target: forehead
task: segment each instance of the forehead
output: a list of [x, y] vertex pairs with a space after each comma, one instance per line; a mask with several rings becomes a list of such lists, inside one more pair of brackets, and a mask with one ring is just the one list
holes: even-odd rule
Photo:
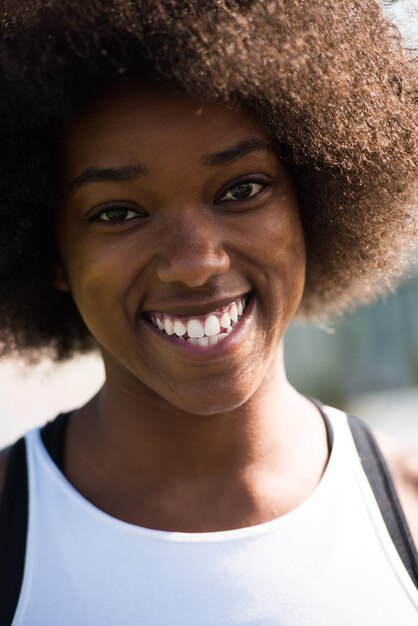
[[120, 161], [128, 161], [140, 153], [142, 158], [161, 161], [168, 158], [180, 159], [185, 155], [198, 160], [201, 155], [235, 143], [246, 137], [251, 137], [269, 141], [268, 129], [254, 114], [242, 108], [217, 102], [200, 102], [185, 96], [176, 96], [164, 90], [136, 85], [121, 87], [102, 96], [90, 104], [65, 132], [63, 145], [66, 164], [72, 171], [92, 165], [111, 166]]

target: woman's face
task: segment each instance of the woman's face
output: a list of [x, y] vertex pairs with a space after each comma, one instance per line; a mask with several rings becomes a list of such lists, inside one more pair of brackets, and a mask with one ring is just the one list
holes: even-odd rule
[[70, 291], [84, 321], [101, 346], [108, 375], [117, 372], [142, 390], [148, 389], [180, 409], [202, 415], [231, 410], [243, 404], [258, 389], [275, 355], [280, 340], [299, 303], [304, 286], [305, 264], [304, 243], [295, 194], [287, 172], [274, 153], [266, 127], [247, 111], [233, 110], [221, 104], [202, 104], [157, 90], [136, 86], [121, 88], [96, 102], [65, 132], [60, 206], [57, 216], [57, 238], [63, 266], [57, 269], [56, 288]]

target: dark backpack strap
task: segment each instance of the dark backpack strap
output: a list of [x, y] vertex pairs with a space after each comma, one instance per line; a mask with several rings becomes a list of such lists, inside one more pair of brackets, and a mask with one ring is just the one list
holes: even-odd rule
[[9, 626], [13, 620], [19, 598], [24, 568], [28, 518], [28, 488], [26, 450], [25, 442], [22, 437], [12, 447], [8, 459], [3, 493], [0, 510], [0, 626]]
[[418, 553], [414, 543], [391, 477], [389, 470], [372, 432], [362, 420], [352, 416], [348, 416], [348, 423], [364, 470], [372, 489], [383, 518], [392, 540], [406, 569], [418, 590]]

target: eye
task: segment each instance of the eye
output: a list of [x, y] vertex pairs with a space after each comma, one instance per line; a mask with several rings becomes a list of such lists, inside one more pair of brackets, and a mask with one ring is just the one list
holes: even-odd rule
[[139, 217], [145, 217], [145, 214], [139, 212], [125, 205], [111, 205], [107, 207], [100, 207], [102, 208], [87, 220], [90, 222], [96, 222], [111, 224], [122, 224]]
[[247, 179], [236, 183], [227, 190], [222, 196], [217, 199], [216, 204], [223, 202], [235, 202], [250, 199], [260, 194], [267, 187], [271, 185], [267, 180], [256, 178], [258, 179]]

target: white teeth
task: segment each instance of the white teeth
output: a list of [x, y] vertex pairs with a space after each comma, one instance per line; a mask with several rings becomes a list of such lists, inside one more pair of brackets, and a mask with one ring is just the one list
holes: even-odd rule
[[176, 320], [174, 323], [174, 333], [179, 337], [180, 337], [185, 334], [187, 330], [185, 326], [180, 320]]
[[227, 312], [224, 312], [221, 318], [220, 323], [221, 327], [225, 328], [229, 328], [231, 324], [231, 321], [229, 316]]
[[205, 333], [203, 327], [202, 323], [198, 320], [193, 319], [188, 322], [187, 327], [187, 332], [190, 338], [199, 338], [203, 337]]
[[220, 325], [218, 319], [215, 315], [211, 315], [205, 320], [204, 334], [209, 337], [212, 336], [219, 334], [220, 330]]
[[174, 325], [172, 321], [168, 318], [165, 318], [164, 323], [164, 328], [165, 332], [169, 335], [172, 335], [174, 332]]
[[230, 308], [229, 313], [229, 315], [230, 317], [233, 322], [237, 322], [238, 320], [238, 311], [237, 306], [234, 302]]
[[150, 314], [149, 318], [153, 325], [170, 336], [174, 334], [181, 339], [185, 339], [184, 335], [188, 335], [187, 341], [194, 345], [205, 346], [210, 346], [215, 345], [227, 337], [232, 331], [245, 311], [246, 305], [245, 298], [241, 298], [238, 302], [231, 303], [223, 313], [219, 320], [219, 313], [210, 314], [204, 320], [196, 319], [190, 319], [184, 322], [178, 319], [174, 320], [167, 315], [161, 314]]

